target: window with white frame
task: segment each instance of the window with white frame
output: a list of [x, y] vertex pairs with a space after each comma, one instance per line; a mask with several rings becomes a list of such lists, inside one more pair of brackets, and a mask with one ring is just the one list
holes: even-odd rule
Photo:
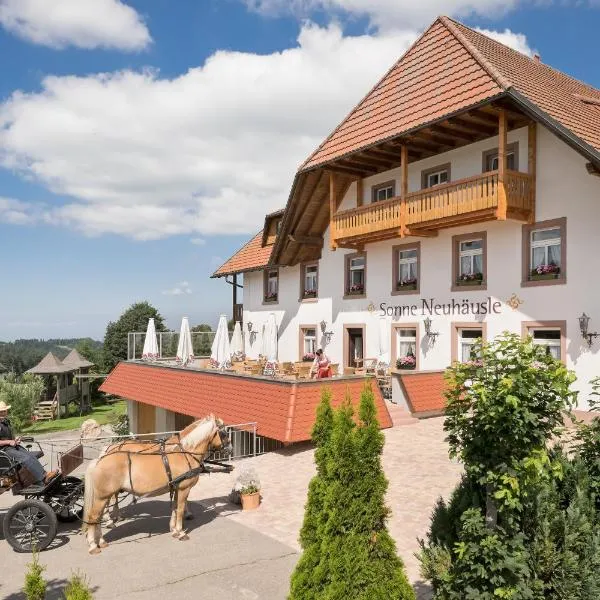
[[[498, 170], [499, 165], [499, 161], [498, 152], [492, 155], [488, 155], [487, 160], [488, 161], [486, 171], [494, 171]], [[518, 170], [516, 168], [515, 161], [516, 155], [514, 151], [508, 151], [506, 155], [507, 165], [507, 170]]]
[[546, 347], [546, 352], [555, 359], [560, 361], [563, 357], [561, 355], [561, 329], [542, 328], [544, 329], [532, 329], [530, 332], [533, 338], [533, 343], [537, 345]]
[[278, 298], [278, 285], [279, 273], [277, 269], [273, 269], [265, 271], [265, 285], [264, 298], [265, 302], [276, 302]]
[[551, 278], [556, 278], [560, 275], [561, 265], [561, 227], [550, 227], [552, 228], [535, 229], [530, 232], [530, 279]]
[[459, 241], [459, 253], [458, 262], [459, 260], [458, 278], [460, 282], [471, 283], [480, 283], [483, 279], [483, 239]]
[[315, 263], [303, 266], [303, 278], [302, 282], [303, 288], [303, 298], [316, 298], [318, 294], [318, 265]]
[[416, 328], [396, 328], [396, 337], [397, 353], [396, 366], [400, 369], [413, 369], [416, 367], [417, 351], [417, 333]]
[[395, 182], [389, 182], [377, 185], [372, 187], [372, 202], [384, 201], [391, 198], [395, 197]]
[[442, 170], [431, 172], [426, 174], [426, 179], [425, 183], [427, 188], [442, 184], [448, 182], [449, 178], [447, 169], [442, 169]]
[[303, 341], [302, 339], [303, 358], [313, 358], [317, 348], [317, 341], [316, 328], [303, 328], [302, 333]]
[[399, 250], [397, 262], [398, 266], [397, 281], [396, 289], [401, 290], [416, 289], [418, 281], [418, 251], [415, 247], [411, 249]]
[[476, 354], [474, 347], [475, 343], [482, 338], [482, 329], [478, 328], [458, 329], [458, 353], [457, 355], [460, 362], [467, 362], [475, 360], [479, 357], [478, 353]]
[[366, 268], [366, 259], [365, 255], [348, 257], [347, 262], [347, 286], [346, 293], [353, 295], [363, 295], [365, 292]]

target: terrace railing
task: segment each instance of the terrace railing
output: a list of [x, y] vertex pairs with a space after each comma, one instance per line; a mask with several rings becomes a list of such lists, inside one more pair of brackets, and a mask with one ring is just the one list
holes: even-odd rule
[[[175, 331], [167, 331], [165, 332], [157, 332], [157, 338], [159, 355], [159, 359], [176, 357], [179, 338], [179, 332]], [[208, 332], [191, 332], [193, 350], [196, 357], [206, 357], [210, 356], [212, 343], [216, 332], [212, 331]], [[128, 350], [127, 354], [128, 360], [138, 360], [142, 358], [143, 347], [146, 334], [145, 332], [128, 332]]]

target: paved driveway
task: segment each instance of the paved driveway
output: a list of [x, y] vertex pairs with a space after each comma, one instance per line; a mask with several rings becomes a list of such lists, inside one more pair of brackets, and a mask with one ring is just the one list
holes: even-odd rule
[[[55, 589], [63, 586], [72, 569], [82, 569], [97, 588], [96, 600], [124, 597], [136, 600], [159, 598], [164, 591], [174, 597], [207, 599], [216, 597], [231, 600], [282, 600], [286, 598], [290, 576], [298, 556], [298, 533], [301, 525], [308, 484], [314, 473], [313, 452], [308, 445], [301, 445], [237, 462], [237, 469], [231, 475], [217, 474], [203, 476], [191, 494], [191, 508], [197, 518], [188, 523], [192, 532], [188, 542], [174, 541], [168, 534], [168, 502], [166, 498], [145, 500], [127, 509], [129, 519], [107, 534], [106, 539], [112, 544], [98, 556], [88, 556], [83, 537], [63, 530], [57, 539], [58, 547], [41, 555], [42, 562], [48, 566], [47, 575]], [[417, 424], [387, 430], [383, 462], [390, 483], [387, 500], [392, 510], [389, 526], [406, 566], [409, 577], [424, 599], [428, 589], [420, 582], [418, 563], [412, 554], [418, 549], [417, 538], [426, 535], [432, 508], [440, 495], [447, 497], [460, 478], [461, 466], [449, 460], [442, 427], [443, 419], [420, 420]], [[258, 511], [243, 512], [226, 501], [238, 471], [247, 467], [255, 468], [262, 482], [263, 503]], [[14, 577], [0, 577], [0, 597], [16, 599], [29, 555], [15, 555], [5, 541], [0, 541], [0, 562], [3, 574], [14, 573]], [[11, 505], [12, 497], [5, 493], [0, 499], [0, 508]], [[55, 593], [48, 598], [60, 598]]]

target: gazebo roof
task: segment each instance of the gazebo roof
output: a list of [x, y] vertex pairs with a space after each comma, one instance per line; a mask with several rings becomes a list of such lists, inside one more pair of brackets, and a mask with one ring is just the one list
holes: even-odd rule
[[66, 365], [51, 352], [49, 352], [38, 364], [27, 371], [28, 373], [44, 375], [42, 374], [54, 374], [65, 373], [75, 371], [79, 368], [71, 365]]
[[77, 369], [81, 368], [85, 368], [89, 367], [94, 366], [94, 364], [81, 356], [79, 352], [75, 349], [72, 349], [62, 362], [63, 364]]

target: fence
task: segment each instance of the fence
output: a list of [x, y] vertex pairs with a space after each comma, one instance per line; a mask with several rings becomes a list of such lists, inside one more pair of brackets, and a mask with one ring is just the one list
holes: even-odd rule
[[[157, 332], [157, 340], [158, 344], [159, 358], [176, 358], [177, 350], [179, 339], [179, 332], [175, 331], [167, 331], [165, 332]], [[206, 332], [191, 332], [192, 344], [195, 356], [200, 357], [210, 356], [212, 343], [216, 332], [212, 331]], [[146, 332], [128, 332], [128, 347], [127, 354], [128, 360], [142, 359], [143, 348]]]

